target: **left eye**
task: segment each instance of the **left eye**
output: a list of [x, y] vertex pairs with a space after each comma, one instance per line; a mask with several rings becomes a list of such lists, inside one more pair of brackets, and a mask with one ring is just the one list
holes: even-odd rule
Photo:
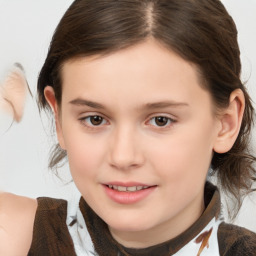
[[170, 118], [163, 116], [156, 116], [158, 117], [154, 117], [150, 119], [149, 123], [152, 125], [160, 127], [164, 127], [171, 124], [172, 120]]
[[96, 115], [92, 116], [89, 116], [85, 118], [82, 119], [83, 122], [90, 126], [98, 126], [102, 125], [106, 123], [106, 121], [103, 117]]

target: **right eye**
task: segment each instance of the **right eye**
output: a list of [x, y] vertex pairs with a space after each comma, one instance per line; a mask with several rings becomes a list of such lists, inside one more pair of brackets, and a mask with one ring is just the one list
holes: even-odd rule
[[80, 121], [85, 125], [91, 127], [95, 127], [104, 125], [108, 122], [101, 116], [97, 115], [92, 115], [90, 116], [85, 117], [81, 118], [80, 117]]
[[156, 116], [158, 117], [154, 117], [150, 120], [150, 124], [158, 127], [165, 127], [171, 124], [172, 120], [170, 118], [163, 116]]

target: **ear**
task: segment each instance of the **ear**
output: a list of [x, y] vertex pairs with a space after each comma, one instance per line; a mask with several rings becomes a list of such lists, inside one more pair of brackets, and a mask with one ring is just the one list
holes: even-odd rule
[[44, 90], [44, 95], [46, 99], [54, 114], [55, 119], [56, 131], [60, 147], [65, 150], [65, 145], [64, 140], [61, 123], [61, 117], [60, 119], [61, 114], [59, 108], [55, 95], [54, 89], [50, 86], [46, 86]]
[[242, 121], [245, 105], [245, 99], [242, 90], [238, 89], [236, 89], [231, 93], [230, 97], [229, 106], [221, 112], [220, 119], [220, 123], [221, 123], [219, 132], [218, 133], [217, 139], [215, 142], [214, 148], [213, 148], [215, 152], [220, 153], [225, 153], [229, 151], [231, 149], [235, 142], [239, 133]]
[[24, 111], [25, 103], [27, 94], [30, 92], [24, 72], [23, 68], [21, 64], [15, 63], [10, 72], [7, 76], [2, 85], [0, 88], [0, 106], [1, 110], [2, 110], [8, 114], [12, 115], [14, 119], [16, 122], [20, 122], [22, 118]]

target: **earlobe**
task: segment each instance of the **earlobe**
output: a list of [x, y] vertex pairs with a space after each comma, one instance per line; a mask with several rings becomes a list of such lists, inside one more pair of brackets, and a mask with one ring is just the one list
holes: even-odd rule
[[65, 146], [62, 129], [61, 124], [59, 107], [56, 99], [54, 89], [50, 86], [46, 86], [44, 90], [44, 95], [47, 102], [51, 108], [53, 112], [55, 119], [56, 131], [60, 147], [65, 150]]
[[238, 89], [236, 89], [231, 93], [230, 97], [229, 106], [225, 109], [222, 111], [220, 119], [221, 124], [220, 129], [218, 132], [218, 134], [214, 147], [214, 151], [218, 153], [225, 153], [229, 151], [231, 149], [235, 142], [239, 133], [243, 117], [244, 110], [245, 106], [245, 99], [242, 90]]

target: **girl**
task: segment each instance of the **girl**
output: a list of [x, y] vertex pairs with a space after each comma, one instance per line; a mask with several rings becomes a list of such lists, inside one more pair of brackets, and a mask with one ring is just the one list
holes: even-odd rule
[[248, 151], [248, 141], [253, 119], [253, 109], [247, 92], [240, 80], [241, 65], [235, 24], [219, 0], [76, 0], [65, 13], [54, 34], [47, 57], [38, 79], [39, 106], [53, 111], [59, 143], [53, 151], [49, 166], [54, 169], [67, 157], [73, 179], [82, 196], [79, 200], [70, 202], [48, 198], [40, 198], [36, 201], [11, 195], [1, 195], [1, 222], [8, 235], [2, 234], [3, 239], [14, 246], [2, 246], [3, 255], [104, 255], [108, 256], [139, 255], [226, 255], [255, 255], [256, 245], [256, 235], [245, 229], [225, 223], [221, 219], [219, 193], [217, 188], [207, 181], [207, 175], [216, 173], [222, 187], [236, 198], [239, 206], [243, 193], [249, 193], [255, 173], [252, 163], [256, 160]]

